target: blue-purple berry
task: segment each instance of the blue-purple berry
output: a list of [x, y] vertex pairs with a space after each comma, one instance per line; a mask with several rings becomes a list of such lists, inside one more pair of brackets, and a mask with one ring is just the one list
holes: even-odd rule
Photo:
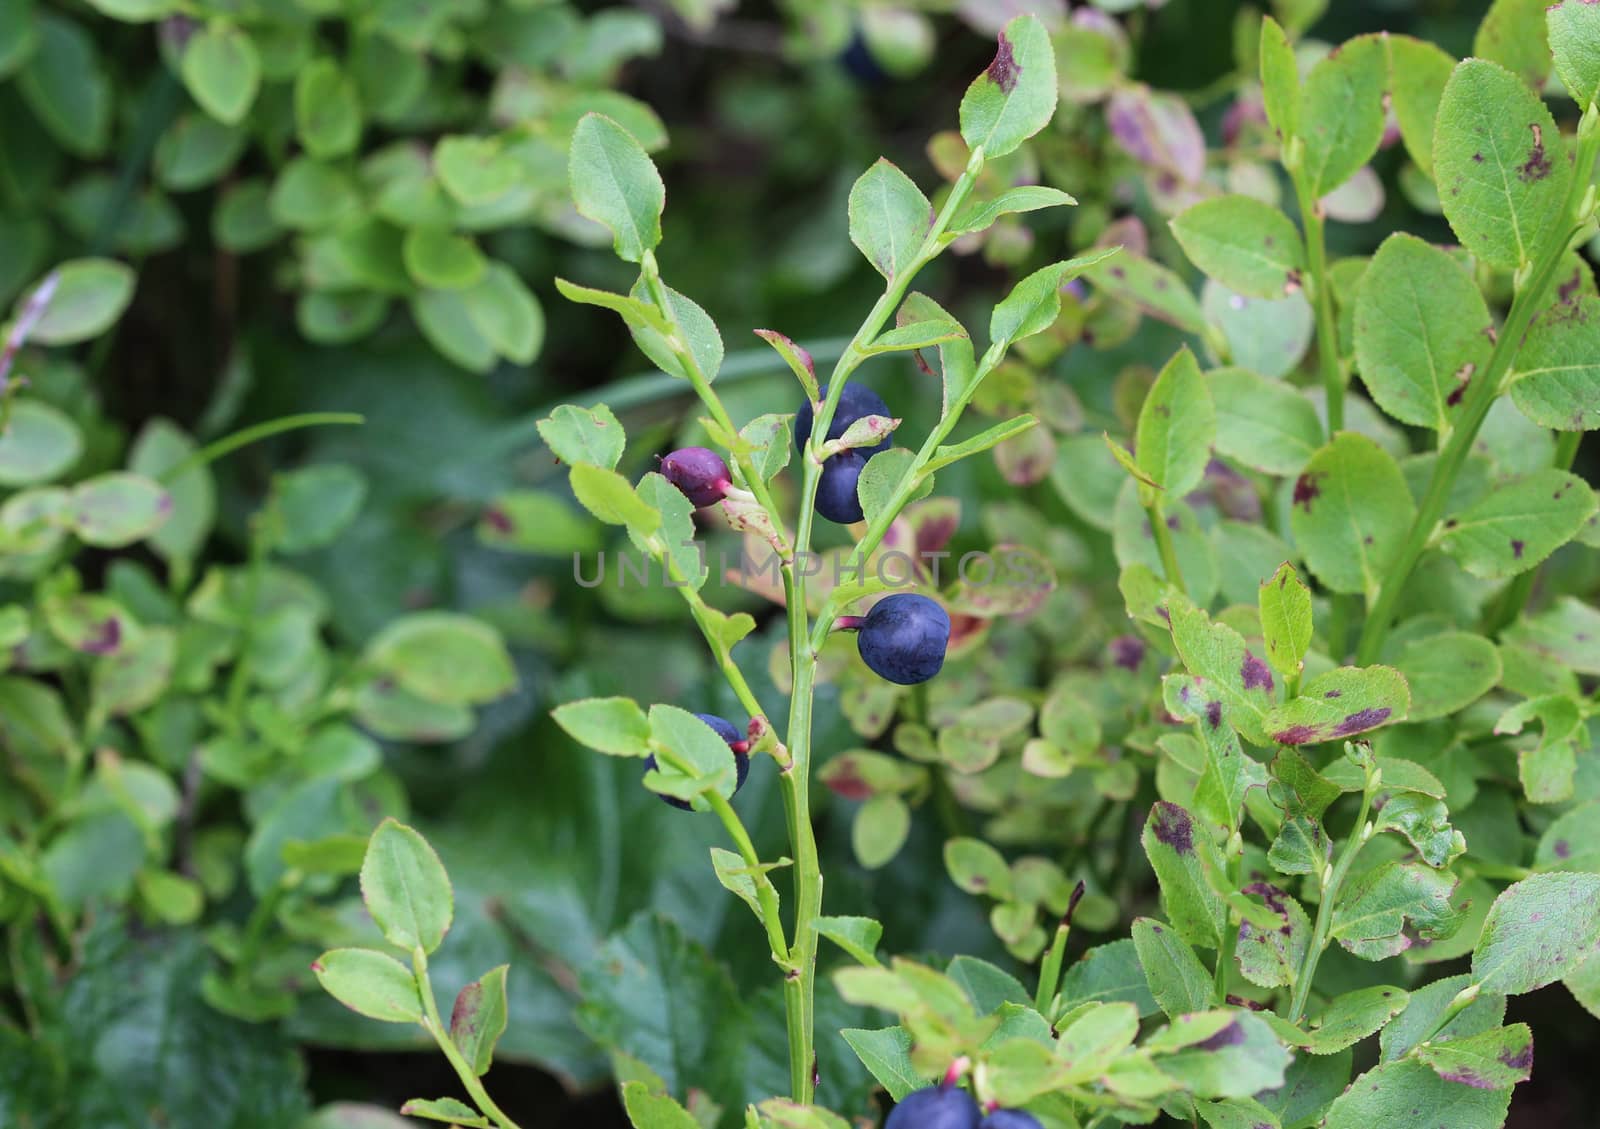
[[[747, 751], [748, 743], [743, 734], [729, 721], [716, 715], [697, 712], [696, 717], [707, 725], [728, 744], [734, 755], [736, 774], [735, 795], [742, 787], [748, 774], [750, 758]], [[684, 810], [693, 810], [690, 802], [677, 797], [661, 795], [662, 800], [672, 806]], [[654, 770], [658, 765], [653, 754], [645, 758], [646, 770]]]
[[1027, 1112], [1013, 1109], [1003, 1109], [991, 1112], [980, 1122], [979, 1129], [1044, 1129], [1039, 1120]]
[[853, 450], [830, 457], [824, 461], [815, 500], [815, 511], [828, 520], [841, 524], [849, 524], [863, 520], [864, 514], [857, 491], [858, 482], [868, 460], [861, 454]]
[[[860, 418], [873, 415], [889, 417], [890, 413], [885, 401], [874, 391], [862, 384], [847, 381], [842, 391], [827, 433], [827, 439], [834, 440], [841, 438], [850, 425]], [[810, 402], [803, 402], [796, 413], [795, 430], [797, 446], [803, 449], [811, 436], [813, 421], [813, 410]], [[874, 446], [855, 449], [867, 459], [887, 449], [892, 445], [892, 437], [887, 436]], [[823, 398], [827, 396], [828, 390], [825, 385], [821, 391]]]
[[980, 1118], [980, 1110], [974, 1099], [966, 1091], [954, 1086], [933, 1086], [909, 1094], [896, 1105], [887, 1118], [883, 1129], [977, 1129]]
[[668, 481], [688, 497], [694, 507], [699, 508], [711, 505], [723, 499], [730, 484], [730, 473], [725, 461], [716, 452], [704, 447], [686, 447], [674, 451], [661, 459], [659, 471]]
[[859, 653], [870, 669], [887, 680], [902, 685], [912, 685], [929, 680], [942, 668], [950, 636], [951, 622], [948, 613], [935, 601], [919, 594], [897, 593], [884, 598], [872, 607], [859, 625], [857, 640]]

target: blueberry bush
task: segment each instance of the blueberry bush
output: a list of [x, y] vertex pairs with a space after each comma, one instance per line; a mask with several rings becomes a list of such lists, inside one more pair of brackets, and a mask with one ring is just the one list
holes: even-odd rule
[[[569, 1124], [661, 1129], [1098, 1129], [1119, 1125], [1460, 1129], [1584, 1123], [1600, 1008], [1599, 507], [1585, 434], [1600, 424], [1600, 4], [1196, 0], [927, 4], [666, 2], [597, 10], [564, 3], [0, 3], [0, 508], [0, 1125], [324, 1129]], [[182, 341], [183, 309], [218, 312]]]

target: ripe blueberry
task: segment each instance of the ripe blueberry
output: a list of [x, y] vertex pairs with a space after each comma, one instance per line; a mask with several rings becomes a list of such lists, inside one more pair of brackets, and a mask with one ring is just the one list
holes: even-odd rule
[[857, 639], [859, 653], [870, 669], [887, 680], [902, 685], [920, 684], [936, 675], [943, 665], [951, 628], [950, 616], [936, 601], [922, 595], [901, 593], [887, 596], [872, 607], [860, 624]]
[[[744, 784], [749, 768], [748, 742], [732, 723], [716, 715], [697, 713], [696, 717], [707, 725], [733, 749], [736, 768], [735, 794]], [[673, 796], [661, 795], [661, 799], [672, 806], [684, 810], [693, 810], [690, 802]], [[657, 767], [656, 758], [651, 754], [645, 760], [646, 768], [651, 771]]]
[[672, 452], [661, 460], [659, 470], [668, 481], [686, 495], [696, 508], [711, 505], [723, 499], [730, 484], [729, 470], [725, 462], [715, 451], [702, 447], [687, 447]]
[[[871, 415], [888, 417], [890, 413], [885, 401], [876, 393], [865, 385], [846, 381], [827, 434], [829, 440], [840, 439], [850, 425], [860, 418]], [[796, 445], [803, 448], [811, 436], [813, 420], [813, 410], [810, 402], [803, 402], [797, 412], [795, 422]], [[866, 458], [888, 449], [892, 442], [892, 437], [886, 437], [875, 446], [856, 449]], [[826, 385], [821, 391], [825, 399], [828, 392]]]
[[853, 450], [843, 452], [824, 460], [815, 502], [816, 512], [828, 520], [841, 524], [848, 524], [863, 520], [864, 514], [857, 492], [857, 484], [868, 459]]
[[884, 1129], [978, 1129], [980, 1111], [974, 1099], [965, 1091], [954, 1086], [933, 1086], [909, 1094], [895, 1106], [886, 1120]]
[[979, 1129], [1043, 1129], [1041, 1124], [1033, 1115], [1020, 1110], [1004, 1109], [991, 1112], [980, 1122]]

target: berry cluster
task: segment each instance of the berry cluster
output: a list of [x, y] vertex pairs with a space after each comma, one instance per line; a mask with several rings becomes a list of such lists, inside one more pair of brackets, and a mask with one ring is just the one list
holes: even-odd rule
[[[856, 487], [869, 459], [892, 446], [892, 439], [886, 436], [879, 444], [839, 452], [824, 461], [815, 504], [816, 512], [831, 521], [841, 524], [848, 524], [863, 520], [864, 515]], [[869, 416], [889, 417], [889, 410], [884, 400], [866, 386], [853, 382], [846, 382], [826, 436], [828, 440], [840, 439], [854, 422]], [[797, 447], [803, 451], [811, 436], [813, 424], [813, 405], [805, 401], [796, 413], [795, 432]], [[829, 391], [825, 386], [820, 392], [825, 399]]]
[[894, 1107], [885, 1123], [884, 1129], [1042, 1129], [1041, 1123], [1028, 1112], [1010, 1109], [996, 1109], [983, 1116], [973, 1097], [955, 1085], [947, 1083], [918, 1090], [908, 1095]]

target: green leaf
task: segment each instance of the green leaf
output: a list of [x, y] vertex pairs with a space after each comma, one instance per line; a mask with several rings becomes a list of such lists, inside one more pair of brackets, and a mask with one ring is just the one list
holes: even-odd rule
[[296, 75], [294, 90], [294, 108], [297, 134], [303, 147], [315, 158], [335, 158], [351, 153], [359, 143], [363, 125], [360, 98], [354, 81], [331, 59], [324, 58], [313, 61]]
[[13, 401], [8, 425], [0, 437], [0, 485], [11, 487], [41, 484], [59, 478], [77, 462], [83, 451], [84, 443], [80, 429], [69, 416], [45, 402], [29, 398], [18, 398]]
[[1315, 454], [1295, 484], [1290, 522], [1295, 541], [1312, 573], [1327, 587], [1335, 592], [1372, 595], [1384, 579], [1389, 565], [1401, 547], [1415, 516], [1415, 508], [1398, 463], [1373, 440], [1354, 432], [1342, 432]]
[[973, 81], [962, 99], [959, 112], [961, 133], [969, 149], [983, 148], [985, 157], [992, 160], [1010, 153], [1048, 124], [1055, 111], [1058, 94], [1054, 49], [1042, 24], [1032, 14], [1014, 17], [999, 34], [997, 54], [985, 72]]
[[1159, 1009], [1150, 992], [1139, 961], [1135, 944], [1131, 939], [1124, 939], [1090, 948], [1080, 960], [1069, 966], [1063, 975], [1060, 994], [1062, 1008], [1069, 1010], [1085, 1003], [1130, 1002], [1134, 1004], [1141, 1018], [1155, 1014]]
[[1371, 396], [1390, 416], [1410, 424], [1444, 430], [1473, 373], [1487, 364], [1491, 349], [1489, 313], [1478, 288], [1460, 264], [1446, 252], [1402, 232], [1385, 239], [1360, 283], [1355, 312], [1355, 348], [1359, 372]]
[[538, 432], [556, 458], [570, 465], [588, 464], [605, 469], [614, 469], [621, 457], [627, 440], [624, 429], [610, 409], [602, 403], [590, 410], [563, 403], [550, 416], [537, 422]]
[[1347, 667], [1335, 669], [1308, 681], [1296, 698], [1268, 712], [1262, 723], [1274, 742], [1284, 745], [1303, 745], [1343, 739], [1406, 719], [1410, 698], [1404, 677], [1390, 666], [1371, 666], [1363, 668]]
[[1510, 396], [1520, 411], [1529, 419], [1543, 427], [1561, 430], [1592, 430], [1600, 428], [1600, 336], [1600, 300], [1581, 294], [1572, 307], [1561, 306], [1540, 318], [1530, 330], [1516, 356], [1510, 379]]
[[726, 742], [694, 714], [677, 707], [658, 703], [651, 706], [648, 714], [652, 746], [660, 752], [668, 753], [685, 767], [681, 769], [660, 755], [656, 768], [646, 775], [646, 785], [662, 794], [688, 800], [706, 791], [716, 791], [725, 798], [732, 795], [735, 782], [735, 764], [733, 754]]
[[367, 479], [359, 470], [345, 464], [329, 463], [274, 475], [272, 493], [274, 509], [281, 522], [275, 536], [274, 547], [286, 553], [301, 553], [331, 544], [357, 518], [368, 491]]
[[458, 613], [432, 611], [409, 614], [393, 621], [367, 644], [366, 659], [378, 670], [394, 679], [402, 688], [430, 702], [446, 706], [485, 704], [515, 690], [517, 679], [512, 660], [497, 630], [480, 619]]
[[1459, 913], [1449, 901], [1456, 887], [1456, 878], [1420, 863], [1391, 861], [1380, 864], [1344, 888], [1334, 912], [1331, 936], [1352, 954], [1367, 960], [1382, 960], [1410, 949], [1413, 940], [1404, 932], [1408, 920], [1416, 936], [1435, 941], [1451, 935], [1460, 924]]
[[[47, 345], [75, 344], [99, 336], [118, 320], [132, 299], [136, 277], [134, 271], [125, 264], [110, 259], [86, 258], [67, 261], [52, 272], [56, 281], [45, 308], [29, 335], [30, 342]], [[42, 280], [27, 292], [32, 296], [47, 280]]]
[[1203, 272], [1240, 294], [1274, 300], [1299, 290], [1306, 256], [1299, 232], [1282, 212], [1252, 197], [1225, 194], [1194, 205], [1170, 221], [1172, 230], [1186, 254]]
[[[1303, 967], [1312, 938], [1312, 926], [1304, 909], [1298, 901], [1278, 887], [1265, 882], [1253, 882], [1240, 891], [1241, 895], [1261, 897], [1265, 911], [1258, 922], [1248, 917], [1239, 924], [1234, 958], [1241, 976], [1262, 987], [1283, 987], [1291, 985]], [[1234, 901], [1235, 910], [1258, 909], [1252, 901]]]
[[1398, 34], [1390, 34], [1386, 37], [1390, 56], [1392, 109], [1398, 122], [1404, 147], [1420, 170], [1431, 179], [1434, 173], [1433, 156], [1435, 121], [1444, 90], [1455, 66], [1455, 59], [1432, 42]]
[[487, 1072], [492, 1062], [495, 1045], [506, 1029], [508, 1013], [506, 982], [508, 965], [499, 965], [463, 987], [457, 997], [450, 1018], [450, 1038], [475, 1073], [481, 1076]]
[[1496, 487], [1488, 496], [1446, 521], [1439, 546], [1471, 574], [1488, 579], [1511, 577], [1534, 567], [1578, 534], [1596, 510], [1596, 495], [1582, 479], [1570, 473], [1551, 468]]
[[114, 472], [97, 476], [79, 483], [72, 492], [71, 508], [67, 517], [76, 536], [89, 545], [114, 548], [129, 545], [151, 534], [161, 526], [171, 512], [172, 498], [158, 483], [143, 476], [125, 472]]
[[1216, 450], [1250, 468], [1281, 476], [1299, 472], [1322, 443], [1322, 425], [1311, 402], [1293, 388], [1241, 368], [1215, 369], [1207, 375], [1216, 412]]
[[1503, 1125], [1510, 1097], [1510, 1089], [1484, 1090], [1442, 1079], [1425, 1062], [1408, 1058], [1383, 1064], [1358, 1077], [1329, 1107], [1321, 1129], [1368, 1129], [1383, 1125], [1403, 1126], [1415, 1121], [1411, 1110], [1426, 1110], [1429, 1120], [1454, 1129], [1498, 1129]]
[[1511, 885], [1497, 897], [1486, 918], [1472, 954], [1472, 975], [1483, 991], [1510, 996], [1532, 991], [1572, 973], [1590, 956], [1600, 939], [1600, 875], [1572, 873], [1537, 874]]
[[[865, 521], [875, 521], [892, 500], [906, 474], [910, 472], [915, 456], [911, 451], [903, 448], [892, 448], [871, 458], [862, 472], [857, 485], [857, 494], [862, 504]], [[913, 491], [909, 500], [915, 500], [930, 493], [933, 485], [931, 476], [925, 476], [917, 489]]]
[[1115, 255], [1117, 248], [1096, 252], [1042, 268], [1022, 279], [992, 311], [990, 323], [991, 346], [1004, 349], [1014, 342], [1042, 332], [1054, 324], [1061, 311], [1061, 288], [1074, 278], [1085, 273], [1093, 266]]
[[653, 1092], [646, 1083], [637, 1080], [627, 1082], [621, 1087], [623, 1101], [630, 1123], [637, 1129], [702, 1129], [699, 1122], [669, 1094]]
[[661, 241], [660, 223], [665, 201], [665, 189], [657, 169], [638, 141], [615, 121], [596, 113], [585, 114], [574, 130], [569, 151], [569, 179], [577, 212], [609, 229], [613, 236], [615, 253], [626, 262], [638, 262]]
[[631, 699], [620, 697], [585, 699], [564, 704], [554, 709], [550, 715], [569, 735], [587, 747], [608, 755], [631, 757], [648, 756], [649, 722], [645, 714]]
[[222, 20], [209, 23], [190, 37], [183, 51], [180, 69], [185, 84], [203, 110], [225, 124], [236, 125], [242, 122], [255, 100], [261, 79], [259, 55], [249, 33]]
[[323, 953], [312, 966], [319, 982], [326, 991], [347, 1007], [367, 1017], [387, 1022], [420, 1022], [423, 1017], [423, 1005], [413, 973], [393, 958], [377, 951], [355, 948], [343, 948]]
[[458, 290], [477, 285], [485, 275], [486, 261], [471, 238], [440, 228], [423, 227], [409, 230], [405, 235], [402, 251], [407, 272], [422, 287], [438, 290]]
[[89, 34], [79, 24], [50, 12], [37, 18], [37, 44], [17, 75], [17, 87], [29, 107], [57, 143], [78, 157], [93, 158], [101, 155], [109, 144], [115, 98], [106, 63], [102, 61]]
[[1285, 144], [1299, 132], [1300, 76], [1293, 48], [1286, 33], [1278, 22], [1269, 15], [1262, 18], [1259, 46], [1261, 80], [1266, 113], [1281, 142]]
[[1497, 63], [1471, 58], [1456, 67], [1441, 99], [1435, 130], [1434, 159], [1441, 204], [1453, 230], [1466, 249], [1493, 266], [1512, 271], [1531, 259], [1549, 227], [1561, 221], [1560, 211], [1572, 173], [1559, 132], [1548, 109], [1521, 81]]
[[440, 139], [433, 151], [433, 169], [443, 187], [458, 202], [468, 207], [490, 203], [515, 187], [521, 174], [518, 163], [498, 138], [470, 136], [447, 136]]
[[1485, 1090], [1509, 1088], [1530, 1078], [1533, 1059], [1533, 1039], [1531, 1029], [1523, 1022], [1506, 1027], [1499, 1027], [1474, 1035], [1442, 1041], [1435, 1039], [1417, 1049], [1417, 1057], [1432, 1066], [1442, 1079]]
[[1379, 1031], [1406, 1008], [1410, 997], [1405, 990], [1395, 987], [1377, 985], [1348, 992], [1331, 1000], [1323, 1011], [1307, 1023], [1310, 1040], [1306, 1046], [1309, 1053], [1319, 1055], [1331, 1054], [1350, 1046]]
[[1168, 613], [1174, 643], [1185, 667], [1198, 679], [1206, 680], [1208, 692], [1213, 687], [1219, 690], [1228, 706], [1227, 721], [1253, 744], [1268, 744], [1263, 722], [1276, 703], [1276, 686], [1270, 670], [1246, 645], [1243, 637], [1227, 623], [1213, 623], [1202, 609], [1180, 593], [1168, 599]]
[[813, 927], [819, 935], [831, 940], [860, 963], [871, 966], [878, 963], [876, 952], [883, 930], [882, 925], [873, 919], [862, 917], [821, 916], [813, 919]]
[[1176, 273], [1151, 259], [1125, 252], [1109, 262], [1096, 265], [1084, 272], [1095, 286], [1120, 300], [1134, 305], [1147, 315], [1161, 319], [1188, 333], [1205, 336], [1208, 330], [1207, 319], [1192, 291]]
[[1288, 676], [1299, 675], [1313, 635], [1313, 617], [1310, 591], [1289, 563], [1285, 561], [1273, 576], [1262, 582], [1259, 589], [1258, 604], [1268, 662], [1281, 674]]
[[1032, 415], [1024, 414], [991, 426], [983, 431], [957, 444], [939, 446], [924, 468], [928, 471], [934, 471], [995, 447], [1009, 439], [1033, 428], [1039, 421]]
[[407, 952], [419, 947], [428, 954], [437, 949], [450, 926], [453, 915], [453, 897], [449, 878], [436, 852], [417, 831], [388, 817], [374, 830], [360, 874], [360, 889], [369, 914], [391, 944]]
[[891, 162], [880, 157], [854, 184], [849, 195], [848, 206], [850, 239], [880, 274], [892, 282], [915, 264], [924, 241], [934, 222], [935, 213], [927, 198], [910, 178]]
[[1302, 168], [1314, 197], [1322, 197], [1344, 183], [1376, 153], [1384, 131], [1385, 113], [1384, 100], [1388, 76], [1387, 59], [1381, 36], [1369, 35], [1351, 39], [1315, 65], [1307, 76], [1300, 98], [1298, 135], [1305, 141]]
[[986, 230], [1004, 215], [1029, 212], [1053, 207], [1077, 205], [1076, 199], [1059, 189], [1041, 185], [1024, 185], [1005, 190], [992, 199], [984, 201], [969, 201], [951, 222], [947, 230], [950, 236]]
[[489, 1126], [489, 1122], [474, 1112], [473, 1108], [454, 1098], [436, 1099], [412, 1099], [404, 1103], [400, 1111], [403, 1116], [448, 1122], [453, 1125], [472, 1126], [476, 1129]]
[[[708, 313], [690, 298], [669, 287], [665, 287], [668, 306], [666, 319], [682, 341], [687, 343], [689, 354], [695, 366], [707, 382], [715, 379], [721, 367], [724, 355], [724, 346], [718, 329]], [[628, 318], [629, 328], [636, 345], [663, 371], [683, 379], [690, 379], [690, 370], [676, 350], [670, 347], [658, 326], [658, 317], [640, 325]], [[646, 299], [646, 288], [642, 277], [636, 284], [631, 296], [638, 299]]]
[[1500, 682], [1502, 666], [1498, 651], [1488, 639], [1465, 632], [1445, 632], [1409, 641], [1393, 656], [1393, 664], [1406, 679], [1412, 697], [1407, 721], [1418, 722], [1447, 716], [1471, 705]]
[[926, 1086], [929, 1080], [919, 1072], [910, 1057], [912, 1043], [910, 1035], [901, 1026], [878, 1030], [846, 1029], [839, 1032], [875, 1079], [884, 1086], [894, 1101], [901, 1101], [909, 1094]]
[[1147, 476], [1171, 496], [1180, 497], [1194, 489], [1199, 483], [1210, 456], [1211, 445], [1216, 433], [1216, 416], [1211, 394], [1192, 353], [1185, 346], [1166, 364], [1145, 399], [1139, 415], [1135, 445], [1137, 463]]
[[910, 829], [911, 813], [905, 801], [897, 795], [879, 795], [871, 798], [858, 810], [852, 824], [851, 843], [856, 860], [864, 869], [875, 870], [884, 866], [894, 858], [904, 844]]
[[623, 929], [606, 940], [580, 970], [578, 1022], [585, 1032], [603, 1046], [614, 1048], [637, 1058], [660, 1077], [669, 1092], [686, 1092], [691, 1087], [738, 1087], [737, 1069], [744, 1056], [746, 1008], [726, 970], [668, 918], [641, 911]]
[[810, 353], [784, 334], [768, 329], [755, 329], [756, 335], [767, 341], [785, 362], [801, 384], [808, 399], [815, 401], [821, 398], [816, 376], [815, 364]]
[[1600, 12], [1585, 0], [1561, 0], [1546, 8], [1547, 33], [1556, 71], [1581, 110], [1600, 99]]
[[1192, 1034], [1178, 1036], [1182, 1046], [1175, 1053], [1161, 1054], [1154, 1061], [1161, 1072], [1176, 1079], [1198, 1098], [1245, 1097], [1281, 1086], [1292, 1057], [1263, 1019], [1246, 1011], [1217, 1011], [1181, 1017], [1165, 1032], [1159, 1032], [1144, 1044], [1151, 1050], [1161, 1046], [1167, 1032], [1182, 1032], [1186, 1026], [1195, 1028]]
[[1514, 73], [1533, 90], [1543, 89], [1551, 70], [1551, 50], [1548, 38], [1545, 11], [1547, 5], [1541, 0], [1494, 0], [1479, 26], [1473, 44], [1472, 55], [1499, 63]]
[[1562, 597], [1547, 610], [1532, 618], [1525, 618], [1508, 628], [1503, 637], [1504, 641], [1526, 647], [1544, 659], [1582, 674], [1600, 675], [1600, 610], [1589, 603], [1572, 597]]
[[1003, 901], [1010, 898], [1012, 889], [1010, 869], [1002, 855], [993, 847], [981, 840], [970, 838], [955, 838], [946, 842], [943, 853], [946, 867], [954, 883], [965, 891]]
[[900, 325], [884, 333], [860, 349], [867, 356], [899, 351], [910, 351], [938, 345], [967, 337], [966, 331], [952, 320], [927, 320]]
[[1221, 866], [1214, 843], [1188, 812], [1177, 804], [1161, 801], [1153, 805], [1141, 837], [1144, 848], [1158, 879], [1166, 915], [1179, 935], [1190, 944], [1213, 949], [1218, 949], [1223, 929], [1227, 928], [1225, 905], [1206, 880], [1205, 873], [1208, 867], [1220, 874]]
[[1506, 997], [1490, 993], [1482, 993], [1454, 1018], [1435, 1032], [1438, 1022], [1459, 992], [1469, 986], [1472, 977], [1462, 974], [1433, 981], [1412, 991], [1405, 1011], [1382, 1030], [1380, 1040], [1382, 1061], [1400, 1059], [1424, 1038], [1439, 1041], [1464, 1037], [1498, 1027], [1505, 1016]]
[[1148, 918], [1138, 918], [1131, 924], [1132, 939], [1152, 995], [1163, 1012], [1170, 1017], [1203, 1010], [1214, 1004], [1213, 979], [1190, 947], [1170, 928]]

